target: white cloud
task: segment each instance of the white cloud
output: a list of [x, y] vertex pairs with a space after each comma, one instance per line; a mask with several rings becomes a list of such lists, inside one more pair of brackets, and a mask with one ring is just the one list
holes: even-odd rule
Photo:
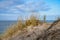
[[[7, 14], [0, 14], [0, 15], [4, 17], [7, 16], [5, 17], [10, 18], [14, 17], [12, 18], [17, 17], [21, 12], [21, 14], [24, 13], [29, 13], [34, 12], [39, 13], [37, 12], [49, 10], [48, 4], [47, 6], [46, 3], [44, 1], [40, 0], [27, 0], [25, 3], [21, 4], [17, 4], [17, 6], [15, 2], [18, 2], [16, 1], [10, 0], [12, 1], [8, 0], [10, 1], [5, 1], [1, 3], [0, 4], [1, 4], [0, 9], [2, 7], [4, 11], [6, 7], [7, 10], [6, 11]], [[11, 5], [13, 6], [10, 6]], [[13, 13], [14, 13], [14, 14], [13, 15]], [[17, 16], [17, 14], [18, 14], [18, 15]]]
[[18, 5], [15, 7], [25, 12], [33, 12], [44, 11], [49, 10], [48, 4], [47, 6], [45, 3], [46, 2], [36, 1], [28, 1], [24, 4], [22, 5]]
[[[32, 12], [36, 12], [49, 10], [48, 4], [47, 6], [46, 3], [44, 1], [40, 0], [28, 0], [23, 4], [18, 4], [17, 6], [15, 2], [18, 2], [18, 0], [6, 0], [8, 1], [4, 1], [0, 3], [1, 4], [0, 9], [2, 7], [4, 10], [6, 7], [7, 11], [6, 13], [10, 13], [8, 12], [13, 13], [18, 13], [29, 12], [29, 13]], [[12, 6], [10, 6], [11, 4]], [[14, 4], [15, 5], [13, 5], [13, 4]]]
[[12, 5], [13, 3], [13, 1], [3, 1], [1, 2], [0, 3], [0, 8], [5, 8]]

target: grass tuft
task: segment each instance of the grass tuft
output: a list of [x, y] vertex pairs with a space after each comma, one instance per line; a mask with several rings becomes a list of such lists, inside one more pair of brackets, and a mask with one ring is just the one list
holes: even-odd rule
[[8, 37], [12, 37], [13, 35], [19, 31], [21, 31], [28, 26], [32, 25], [35, 26], [36, 26], [42, 23], [39, 19], [40, 18], [35, 17], [37, 16], [32, 16], [32, 14], [29, 19], [28, 19], [24, 22], [20, 19], [21, 20], [17, 20], [19, 21], [15, 24], [10, 27], [12, 28], [8, 28], [8, 31], [7, 29], [3, 37], [8, 38]]

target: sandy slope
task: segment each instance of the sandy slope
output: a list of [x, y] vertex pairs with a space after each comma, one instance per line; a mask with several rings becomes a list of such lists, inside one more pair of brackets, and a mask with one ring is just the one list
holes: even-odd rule
[[14, 35], [13, 36], [3, 40], [36, 40], [36, 39], [39, 35], [43, 35], [44, 34], [44, 30], [45, 30], [50, 26], [47, 24], [42, 24], [44, 25], [33, 26], [35, 27], [31, 26], [33, 25], [29, 26], [22, 31], [19, 31]]
[[[49, 27], [51, 24], [43, 24], [43, 25], [34, 26], [34, 27], [32, 25], [31, 26], [29, 26], [22, 31], [19, 31], [14, 35], [13, 36], [6, 39], [3, 39], [3, 40], [38, 40], [39, 39], [39, 40], [43, 40], [43, 38], [45, 34], [45, 30], [50, 27]], [[47, 40], [51, 40], [51, 36], [54, 37], [51, 34], [53, 34], [53, 33], [55, 34], [54, 31], [55, 31], [55, 29], [60, 29], [60, 22], [56, 25], [54, 27], [51, 28], [51, 30], [49, 32], [47, 32], [47, 34], [51, 33], [47, 38]], [[60, 31], [58, 31], [58, 33], [60, 33]], [[51, 31], [51, 30], [54, 30], [54, 31]], [[59, 36], [59, 39], [60, 39], [60, 36]], [[56, 31], [57, 32], [57, 31]], [[60, 35], [60, 34], [59, 35]], [[54, 35], [55, 36], [55, 35]], [[49, 38], [48, 37], [49, 37]], [[50, 39], [49, 39], [50, 38]]]

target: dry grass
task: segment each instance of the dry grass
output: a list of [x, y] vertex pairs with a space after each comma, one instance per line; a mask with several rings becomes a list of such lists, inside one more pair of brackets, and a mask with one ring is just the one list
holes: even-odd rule
[[17, 31], [17, 27], [14, 25], [12, 25], [12, 27], [7, 29], [4, 34], [3, 37], [6, 38], [10, 37]]
[[11, 26], [13, 27], [9, 28], [8, 29], [4, 34], [3, 37], [8, 38], [8, 37], [12, 37], [12, 34], [13, 36], [16, 32], [17, 33], [20, 29], [21, 31], [28, 26], [32, 25], [35, 26], [36, 26], [43, 23], [40, 21], [38, 21], [40, 20], [36, 18], [38, 17], [32, 16], [31, 16], [28, 21], [28, 18], [25, 22], [25, 23], [21, 21], [23, 20], [17, 20], [19, 21], [15, 24]]
[[2, 40], [2, 37], [0, 35], [0, 40]]
[[28, 21], [27, 19], [25, 23], [27, 27], [28, 26], [31, 26], [29, 25], [38, 26], [36, 25], [40, 24], [42, 23], [38, 20], [40, 19], [36, 19], [38, 18], [34, 16], [31, 16]]

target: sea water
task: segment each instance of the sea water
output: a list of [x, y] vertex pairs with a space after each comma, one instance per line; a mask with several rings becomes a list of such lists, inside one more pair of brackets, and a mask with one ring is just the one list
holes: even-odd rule
[[[11, 27], [9, 26], [15, 23], [17, 23], [17, 21], [0, 21], [0, 34], [4, 32], [8, 27]], [[47, 20], [47, 22], [54, 22], [51, 20]]]

